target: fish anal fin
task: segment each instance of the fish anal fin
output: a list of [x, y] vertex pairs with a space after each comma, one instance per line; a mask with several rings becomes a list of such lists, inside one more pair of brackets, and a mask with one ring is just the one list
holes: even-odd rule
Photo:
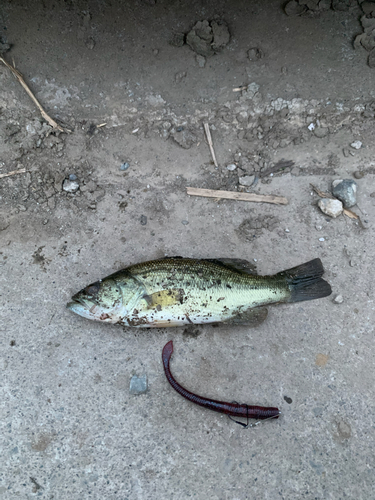
[[256, 265], [244, 259], [222, 258], [216, 259], [203, 259], [209, 262], [224, 266], [235, 271], [252, 275], [257, 275]]
[[268, 309], [265, 307], [257, 307], [253, 308], [249, 308], [234, 315], [227, 320], [222, 323], [226, 324], [235, 325], [240, 325], [252, 327], [256, 327], [263, 323], [267, 317], [268, 313]]

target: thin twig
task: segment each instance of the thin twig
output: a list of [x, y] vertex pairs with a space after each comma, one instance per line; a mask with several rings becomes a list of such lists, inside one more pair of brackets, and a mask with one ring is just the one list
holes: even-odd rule
[[204, 127], [207, 138], [208, 143], [210, 150], [214, 163], [215, 167], [218, 167], [218, 165], [215, 154], [213, 146], [213, 143], [208, 123], [204, 123]]
[[322, 198], [337, 199], [337, 198], [330, 194], [331, 193], [323, 192], [317, 188], [317, 187], [310, 183], [310, 185], [313, 190], [317, 194]]
[[43, 108], [30, 89], [26, 83], [21, 73], [16, 69], [14, 65], [10, 65], [3, 57], [0, 57], [0, 61], [11, 71], [16, 78], [39, 109], [43, 118], [45, 119], [50, 126], [62, 132], [66, 131], [45, 112]]
[[347, 216], [352, 219], [360, 219], [360, 218], [356, 213], [351, 210], [344, 208], [343, 211], [343, 213]]
[[259, 195], [251, 193], [243, 193], [228, 191], [215, 190], [203, 189], [199, 188], [187, 187], [187, 194], [189, 195], [198, 196], [221, 199], [230, 199], [242, 201], [257, 202], [286, 205], [288, 202], [287, 198], [273, 195]]
[[24, 173], [26, 173], [26, 169], [24, 168], [19, 170], [8, 172], [9, 173], [0, 174], [0, 179], [3, 178], [19, 174]]

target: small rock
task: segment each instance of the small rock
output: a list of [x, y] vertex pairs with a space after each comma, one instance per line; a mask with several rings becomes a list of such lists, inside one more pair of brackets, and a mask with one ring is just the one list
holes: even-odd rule
[[343, 202], [344, 207], [347, 208], [353, 207], [357, 203], [356, 198], [357, 185], [355, 181], [351, 179], [345, 179], [343, 180], [337, 180], [333, 181], [332, 186], [332, 194], [336, 197]]
[[365, 172], [361, 171], [355, 171], [353, 175], [356, 179], [360, 179], [364, 177], [366, 174]]
[[62, 187], [64, 191], [69, 193], [73, 193], [77, 192], [79, 188], [79, 184], [77, 180], [74, 180], [66, 179], [63, 181], [63, 185]]
[[324, 242], [326, 240], [324, 239], [326, 238], [323, 237], [319, 238], [320, 243], [321, 242]]
[[264, 55], [260, 48], [255, 47], [250, 49], [249, 49], [247, 53], [249, 61], [256, 61], [261, 59]]
[[348, 148], [343, 148], [343, 153], [344, 157], [348, 157], [350, 153], [350, 152]]
[[77, 180], [77, 176], [74, 174], [70, 174], [69, 176], [69, 180], [71, 181], [75, 181]]
[[175, 76], [174, 81], [175, 79], [175, 83], [179, 84], [185, 77], [186, 79], [187, 73], [186, 71], [182, 71], [175, 74]]
[[134, 395], [138, 395], [142, 394], [146, 392], [148, 388], [147, 377], [147, 375], [143, 375], [139, 377], [135, 375], [131, 378], [130, 385], [130, 394]]
[[253, 184], [254, 180], [254, 175], [250, 176], [246, 176], [242, 177], [239, 178], [239, 183], [243, 186], [251, 186]]
[[142, 226], [147, 225], [147, 216], [143, 215], [142, 215], [140, 219], [140, 222]]
[[236, 170], [237, 166], [234, 164], [230, 164], [226, 166], [227, 170], [232, 171]]
[[319, 200], [318, 205], [322, 212], [330, 216], [331, 217], [335, 218], [342, 214], [343, 210], [343, 205], [340, 200], [335, 200], [327, 198], [321, 198], [323, 199]]
[[329, 133], [329, 131], [327, 127], [319, 127], [314, 130], [314, 135], [319, 138], [323, 138], [327, 136]]
[[159, 54], [159, 49], [155, 49], [157, 48], [153, 49], [153, 55], [155, 55], [155, 56]]
[[230, 38], [229, 30], [227, 24], [223, 21], [217, 22], [213, 20], [210, 24], [208, 20], [203, 20], [196, 23], [190, 32], [186, 35], [186, 43], [198, 54], [205, 57], [209, 57], [223, 49], [229, 42]]
[[351, 143], [351, 147], [354, 149], [355, 149], [359, 150], [362, 146], [362, 142], [358, 140]]
[[296, 0], [293, 0], [288, 2], [284, 8], [285, 12], [288, 16], [299, 16], [305, 12], [306, 11], [306, 7], [304, 5], [300, 5]]
[[[146, 100], [150, 106], [155, 107], [155, 108], [163, 106], [166, 102], [160, 95], [155, 95], [151, 94], [146, 97]], [[132, 133], [134, 133], [138, 132], [139, 128], [137, 128], [133, 130]]]
[[182, 224], [184, 225], [188, 225], [189, 223], [190, 222], [186, 220], [182, 220]]
[[169, 41], [169, 44], [176, 47], [180, 47], [184, 45], [185, 41], [185, 34], [180, 32], [176, 32], [178, 33], [174, 33]]
[[95, 47], [95, 40], [91, 37], [87, 39], [85, 44], [88, 49], [91, 50]]
[[315, 125], [314, 123], [310, 123], [307, 128], [311, 131], [313, 131], [315, 129]]
[[204, 56], [197, 54], [196, 57], [196, 61], [198, 65], [200, 68], [204, 68], [206, 63], [206, 58]]
[[241, 112], [237, 114], [236, 118], [239, 123], [246, 123], [248, 120], [248, 113], [245, 111], [241, 111]]
[[334, 303], [339, 304], [343, 303], [343, 299], [344, 300], [342, 295], [340, 294], [336, 296], [333, 300]]
[[122, 171], [126, 171], [130, 166], [131, 165], [127, 162], [125, 162], [120, 165], [120, 170]]
[[365, 1], [361, 3], [361, 7], [363, 11], [366, 15], [371, 15], [375, 14], [375, 2], [371, 1]]

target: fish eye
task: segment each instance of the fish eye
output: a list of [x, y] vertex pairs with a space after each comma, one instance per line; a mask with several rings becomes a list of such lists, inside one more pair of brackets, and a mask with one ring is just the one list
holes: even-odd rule
[[100, 282], [95, 282], [97, 283], [92, 284], [87, 287], [86, 286], [85, 293], [88, 295], [95, 295], [99, 292], [100, 288]]

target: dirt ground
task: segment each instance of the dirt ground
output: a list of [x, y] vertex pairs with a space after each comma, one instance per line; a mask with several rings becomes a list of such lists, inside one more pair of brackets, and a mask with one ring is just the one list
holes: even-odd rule
[[[374, 157], [375, 74], [366, 48], [353, 43], [371, 17], [363, 19], [365, 4], [355, 1], [333, 2], [335, 9], [313, 10], [314, 1], [290, 5], [302, 15], [287, 15], [281, 0], [191, 1], [184, 0], [92, 1], [3, 1], [0, 10], [0, 47], [6, 60], [16, 66], [47, 113], [63, 127], [64, 133], [51, 128], [9, 69], [0, 63], [0, 176], [24, 168], [25, 172], [0, 178], [0, 429], [0, 499], [206, 499], [224, 500], [305, 499], [374, 499], [374, 293], [373, 264], [375, 250], [373, 228], [375, 214]], [[321, 258], [334, 293], [321, 300], [270, 307], [267, 320], [257, 328], [204, 326], [145, 330], [97, 323], [81, 318], [64, 308], [71, 296], [83, 287], [127, 265], [170, 255], [198, 258], [238, 257], [256, 263], [259, 274], [272, 274], [317, 257]], [[280, 407], [283, 416], [248, 429], [184, 400], [168, 385], [161, 362], [161, 349], [170, 338], [175, 342], [171, 369], [179, 382], [194, 392], [215, 399]], [[320, 212], [312, 185], [327, 193], [334, 179], [356, 179], [358, 220], [342, 215], [334, 219]], [[287, 196], [288, 206], [187, 196], [186, 186]], [[147, 392], [137, 395], [129, 393], [132, 376], [147, 376]], [[202, 124], [209, 123], [219, 167], [213, 164]], [[219, 34], [211, 42], [197, 35], [199, 31]]]

